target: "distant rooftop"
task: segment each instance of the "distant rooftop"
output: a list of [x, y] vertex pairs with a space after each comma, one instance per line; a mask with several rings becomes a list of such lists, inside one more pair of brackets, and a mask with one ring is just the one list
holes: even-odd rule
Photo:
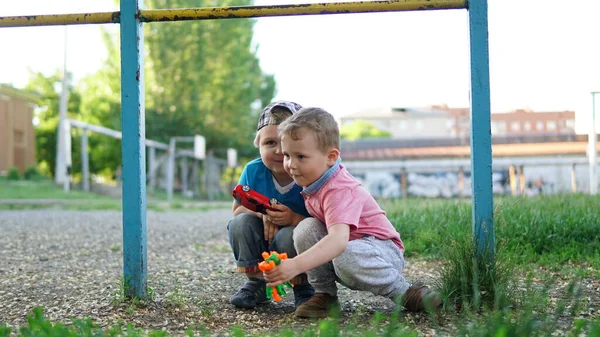
[[382, 106], [363, 110], [340, 117], [343, 119], [394, 119], [400, 117], [427, 117], [448, 116], [446, 111], [432, 107], [400, 107]]
[[23, 89], [18, 89], [8, 84], [4, 84], [0, 83], [0, 95], [6, 95], [17, 98], [34, 103], [38, 103], [40, 99], [40, 94], [27, 90]]

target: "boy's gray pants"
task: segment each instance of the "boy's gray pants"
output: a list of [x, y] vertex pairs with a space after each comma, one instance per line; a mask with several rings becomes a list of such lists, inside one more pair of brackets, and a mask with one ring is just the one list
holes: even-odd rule
[[[397, 245], [391, 240], [382, 240], [369, 235], [359, 239], [349, 241], [345, 251], [330, 262], [308, 271], [308, 280], [317, 293], [327, 293], [333, 296], [337, 296], [336, 280], [350, 289], [369, 291], [376, 295], [380, 295], [394, 300], [404, 294], [409, 286], [402, 273], [404, 268], [404, 260], [403, 253]], [[327, 235], [326, 225], [314, 218], [306, 218], [297, 225], [293, 233], [293, 241], [298, 254], [306, 251]]]

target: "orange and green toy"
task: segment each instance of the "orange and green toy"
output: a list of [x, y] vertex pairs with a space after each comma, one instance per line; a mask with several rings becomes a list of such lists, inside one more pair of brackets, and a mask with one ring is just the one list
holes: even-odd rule
[[[287, 253], [282, 253], [280, 254], [275, 251], [271, 251], [270, 254], [266, 252], [262, 252], [262, 256], [265, 261], [259, 263], [258, 266], [259, 270], [263, 271], [267, 271], [272, 269], [281, 263], [281, 260], [287, 259]], [[282, 300], [281, 295], [285, 295], [286, 293], [284, 289], [284, 285], [291, 289], [293, 286], [289, 281], [274, 287], [266, 287], [266, 295], [268, 299], [272, 299], [278, 302]]]

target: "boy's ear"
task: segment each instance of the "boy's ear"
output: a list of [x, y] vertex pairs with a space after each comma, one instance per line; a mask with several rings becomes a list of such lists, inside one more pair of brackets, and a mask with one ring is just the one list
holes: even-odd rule
[[333, 166], [339, 157], [340, 155], [340, 150], [335, 148], [332, 148], [328, 153], [328, 164], [329, 166]]

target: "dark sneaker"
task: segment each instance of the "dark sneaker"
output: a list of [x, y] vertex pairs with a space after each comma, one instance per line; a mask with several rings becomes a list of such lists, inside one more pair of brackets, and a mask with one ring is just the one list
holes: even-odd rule
[[308, 318], [323, 318], [328, 316], [331, 314], [339, 314], [340, 310], [340, 304], [339, 306], [338, 298], [325, 293], [316, 293], [309, 299], [305, 302], [298, 306], [295, 312], [295, 317]]
[[265, 280], [257, 278], [250, 278], [230, 299], [230, 303], [237, 307], [250, 309], [256, 307], [257, 305], [268, 301], [266, 294], [266, 284]]
[[402, 298], [401, 302], [404, 308], [409, 311], [420, 311], [426, 309], [431, 310], [435, 310], [443, 303], [438, 293], [432, 290], [428, 287], [424, 285], [420, 284], [412, 284], [408, 289]]
[[311, 284], [303, 284], [301, 285], [294, 285], [293, 289], [294, 295], [295, 308], [297, 308], [308, 300], [314, 295], [315, 291]]

